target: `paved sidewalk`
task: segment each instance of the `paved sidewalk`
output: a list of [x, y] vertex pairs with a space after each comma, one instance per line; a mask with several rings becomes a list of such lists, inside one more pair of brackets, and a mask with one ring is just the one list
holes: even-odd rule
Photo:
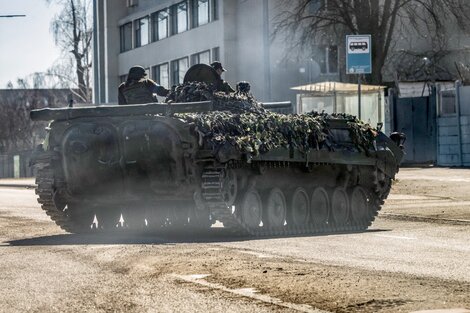
[[34, 177], [30, 177], [32, 178], [17, 178], [19, 179], [11, 178], [0, 178], [0, 187], [16, 187], [31, 188], [35, 188], [36, 186]]

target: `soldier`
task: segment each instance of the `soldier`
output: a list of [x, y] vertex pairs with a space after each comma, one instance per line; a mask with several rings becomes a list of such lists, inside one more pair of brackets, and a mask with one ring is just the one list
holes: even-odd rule
[[211, 67], [217, 72], [218, 76], [217, 89], [218, 91], [222, 91], [226, 93], [230, 93], [235, 91], [230, 85], [221, 78], [221, 74], [226, 71], [222, 66], [221, 62], [217, 61], [211, 63]]
[[119, 86], [119, 96], [118, 100], [119, 105], [134, 104], [145, 103], [158, 102], [156, 95], [162, 96], [166, 96], [169, 92], [166, 88], [162, 87], [152, 80], [146, 77], [147, 75], [145, 69], [141, 66], [133, 66], [129, 71], [128, 77], [126, 81]]

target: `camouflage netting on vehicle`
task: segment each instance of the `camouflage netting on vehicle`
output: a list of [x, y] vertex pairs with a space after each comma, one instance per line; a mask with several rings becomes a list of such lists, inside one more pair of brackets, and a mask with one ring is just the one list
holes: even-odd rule
[[271, 112], [257, 113], [234, 113], [226, 111], [216, 111], [207, 113], [195, 113], [177, 114], [177, 117], [187, 122], [195, 124], [195, 131], [215, 149], [228, 143], [238, 148], [239, 152], [248, 153], [254, 156], [279, 147], [294, 148], [305, 153], [311, 149], [320, 149], [324, 146], [333, 151], [337, 146], [329, 131], [328, 122], [333, 119], [346, 119], [353, 143], [359, 150], [366, 151], [372, 147], [377, 132], [367, 124], [363, 123], [352, 116], [335, 114], [331, 115], [324, 113], [320, 114], [315, 112], [299, 115], [294, 114], [286, 115]]
[[312, 117], [305, 115], [284, 115], [270, 112], [260, 113], [233, 113], [225, 111], [217, 111], [208, 113], [182, 114], [178, 115], [179, 118], [196, 125], [196, 131], [215, 148], [225, 145], [227, 143], [237, 147], [242, 152], [257, 155], [279, 147], [291, 147], [296, 148], [301, 151], [307, 151], [312, 147], [317, 148], [325, 139], [325, 135], [322, 131], [321, 121], [316, 117]]
[[234, 146], [241, 152], [255, 156], [261, 153], [265, 153], [276, 148], [283, 147], [288, 149], [293, 148], [303, 152], [307, 152], [312, 149], [320, 149], [324, 147], [333, 150], [337, 148], [337, 144], [329, 130], [329, 121], [335, 119], [342, 119], [347, 121], [352, 140], [358, 150], [366, 151], [372, 147], [376, 134], [375, 130], [352, 115], [344, 114], [331, 114], [312, 112], [304, 114], [278, 114], [264, 109], [250, 94], [242, 93], [226, 94], [222, 92], [217, 92], [213, 86], [202, 83], [191, 82], [183, 85], [174, 86], [165, 102], [190, 102], [211, 100], [216, 111], [203, 113], [195, 113], [175, 114], [180, 119], [195, 125], [195, 130], [205, 142], [209, 144], [215, 150], [227, 144]]
[[236, 113], [249, 112], [265, 112], [261, 105], [248, 93], [241, 93], [237, 92], [228, 94], [217, 91], [214, 85], [201, 82], [191, 82], [174, 86], [173, 86], [165, 101], [166, 102], [186, 102], [213, 101], [214, 109], [218, 111], [228, 111]]

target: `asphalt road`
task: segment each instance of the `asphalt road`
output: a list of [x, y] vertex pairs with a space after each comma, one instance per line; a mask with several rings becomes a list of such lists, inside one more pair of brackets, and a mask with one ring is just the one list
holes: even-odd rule
[[[70, 235], [57, 228], [40, 209], [33, 190], [18, 188], [0, 188], [0, 312], [74, 312], [81, 311], [104, 312], [111, 311], [134, 312], [298, 312], [405, 312], [434, 309], [470, 308], [470, 219], [466, 220], [470, 198], [470, 185], [467, 199], [457, 187], [458, 196], [428, 195], [429, 187], [425, 175], [445, 177], [442, 173], [404, 171], [381, 215], [369, 230], [362, 233], [280, 238], [235, 238], [220, 228], [201, 234], [132, 235], [121, 233], [109, 235]], [[440, 184], [463, 184], [451, 172], [446, 180], [441, 180]], [[470, 178], [470, 170], [459, 176]]]

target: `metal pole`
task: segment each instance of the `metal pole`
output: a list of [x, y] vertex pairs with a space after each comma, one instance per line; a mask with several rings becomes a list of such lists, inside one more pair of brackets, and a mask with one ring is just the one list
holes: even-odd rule
[[458, 141], [459, 161], [459, 166], [463, 166], [463, 160], [462, 141], [462, 134], [461, 115], [460, 100], [461, 100], [460, 96], [460, 92], [461, 88], [462, 85], [460, 81], [456, 81], [455, 86], [455, 99], [456, 111], [457, 119], [458, 137]]
[[361, 119], [361, 74], [359, 74], [358, 77], [358, 118]]
[[98, 13], [97, 4], [97, 0], [93, 0], [93, 59], [92, 63], [93, 67], [94, 82], [93, 95], [94, 93], [93, 102], [94, 104], [102, 102], [100, 89], [101, 85], [101, 80], [100, 73], [99, 69], [100, 65], [98, 46], [98, 22], [97, 11]]
[[333, 107], [334, 105], [333, 110], [333, 112], [336, 113], [338, 113], [337, 106], [337, 93], [335, 88], [333, 95], [334, 99]]

